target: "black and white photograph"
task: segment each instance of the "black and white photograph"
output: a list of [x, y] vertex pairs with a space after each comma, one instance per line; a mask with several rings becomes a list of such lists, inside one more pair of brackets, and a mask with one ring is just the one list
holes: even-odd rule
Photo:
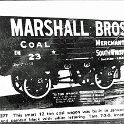
[[47, 123], [66, 123], [103, 124], [107, 123], [112, 124], [123, 124], [124, 112], [124, 21], [123, 10], [124, 2], [120, 1], [76, 1], [29, 1], [8, 1], [4, 2], [0, 2], [0, 123], [9, 123], [7, 122], [15, 123], [20, 122], [24, 123], [29, 122], [40, 123], [38, 122]]

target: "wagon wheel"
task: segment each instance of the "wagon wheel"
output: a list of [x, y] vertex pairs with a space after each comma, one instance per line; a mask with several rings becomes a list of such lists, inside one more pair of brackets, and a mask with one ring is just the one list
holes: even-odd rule
[[47, 77], [43, 77], [35, 78], [25, 79], [24, 83], [24, 87], [23, 87], [26, 94], [28, 96], [31, 98], [36, 99], [40, 99], [46, 96], [49, 92], [51, 88], [51, 80], [46, 76]]
[[23, 88], [24, 78], [20, 75], [22, 74], [12, 74], [11, 78], [13, 86], [16, 91], [20, 93], [24, 93]]
[[95, 75], [95, 81], [98, 87], [102, 89], [106, 89], [110, 88], [113, 84], [114, 83], [113, 80], [113, 76], [115, 71], [115, 67], [114, 69], [111, 67], [106, 67], [106, 68], [101, 70], [96, 74]]

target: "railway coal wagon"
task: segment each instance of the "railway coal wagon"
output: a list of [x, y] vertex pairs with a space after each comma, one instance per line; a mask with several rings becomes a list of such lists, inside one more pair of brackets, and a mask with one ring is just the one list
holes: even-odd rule
[[[66, 83], [72, 83], [79, 84], [82, 88], [84, 85], [88, 85], [94, 84], [99, 88], [104, 90], [110, 88], [113, 84], [115, 79], [119, 79], [121, 76], [120, 67], [123, 66], [124, 60], [124, 21], [108, 20], [77, 19], [63, 18], [25, 17], [17, 17], [1, 16], [0, 19], [0, 75], [4, 76], [11, 75], [12, 84], [16, 91], [22, 94], [25, 94], [30, 97], [36, 99], [40, 99], [46, 96], [53, 87], [53, 86], [58, 84], [63, 79], [69, 78], [71, 82]], [[63, 71], [68, 70], [69, 76], [60, 77], [59, 71]]]

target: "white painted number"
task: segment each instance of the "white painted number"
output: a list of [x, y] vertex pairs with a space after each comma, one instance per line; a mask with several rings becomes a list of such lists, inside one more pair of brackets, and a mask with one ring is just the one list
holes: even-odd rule
[[28, 57], [29, 55], [29, 60], [34, 60], [34, 54], [29, 54]]
[[34, 58], [38, 60], [41, 59], [41, 55], [38, 53], [35, 54], [36, 58]]
[[36, 60], [34, 59], [39, 60], [41, 59], [41, 55], [38, 53], [34, 53], [36, 54], [29, 54], [28, 57], [29, 55], [29, 60]]

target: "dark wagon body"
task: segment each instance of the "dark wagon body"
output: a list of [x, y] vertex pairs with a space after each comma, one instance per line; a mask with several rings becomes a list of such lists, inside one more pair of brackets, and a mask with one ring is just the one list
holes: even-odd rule
[[[74, 83], [78, 83], [82, 86], [85, 85], [89, 85], [92, 83], [97, 84], [98, 87], [102, 89], [107, 89], [111, 87], [113, 83], [113, 79], [120, 79], [120, 68], [124, 62], [124, 39], [123, 41], [124, 33], [124, 21], [93, 20], [89, 19], [76, 19], [54, 18], [44, 18], [22, 17], [0, 17], [0, 74], [4, 76], [11, 75], [12, 77], [12, 83], [14, 87], [18, 92], [26, 94], [30, 97], [38, 99], [43, 97], [47, 95], [53, 85], [56, 85], [61, 82], [62, 79], [69, 78]], [[67, 70], [71, 73], [69, 77], [62, 77], [57, 73], [61, 70]]]

